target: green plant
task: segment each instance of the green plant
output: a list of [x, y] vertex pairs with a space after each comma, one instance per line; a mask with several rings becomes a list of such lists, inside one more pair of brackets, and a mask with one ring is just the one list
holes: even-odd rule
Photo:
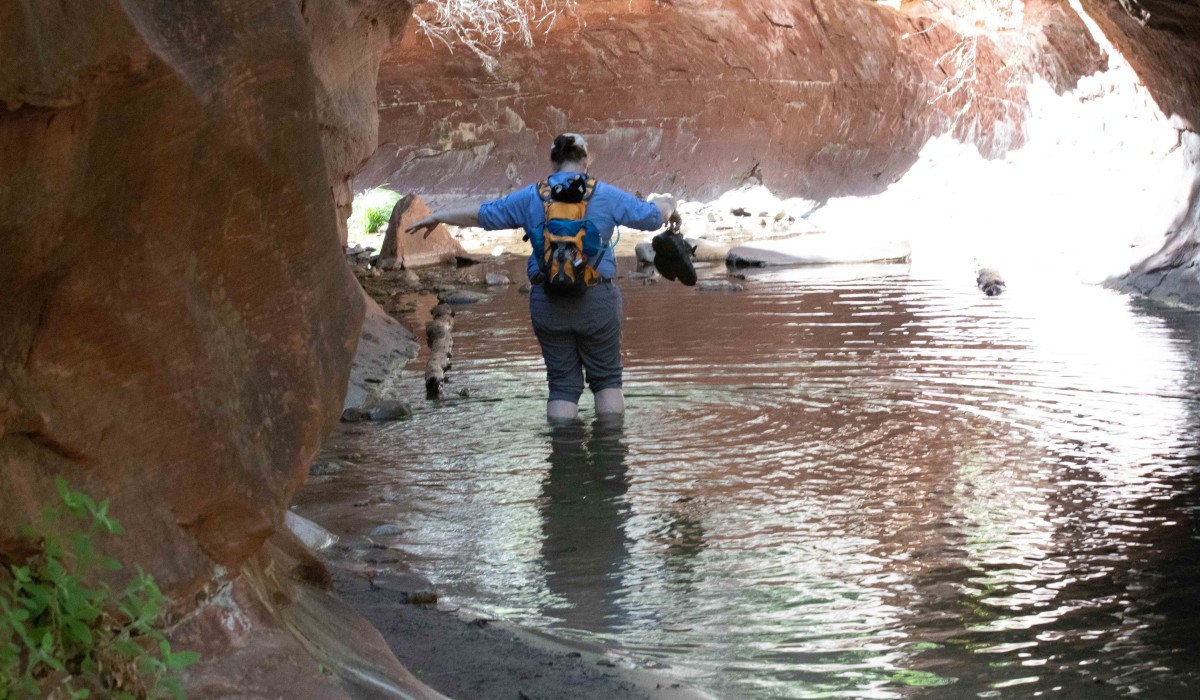
[[180, 682], [169, 674], [196, 662], [200, 655], [192, 651], [172, 652], [161, 630], [166, 599], [150, 576], [137, 567], [137, 576], [118, 597], [105, 584], [93, 589], [84, 584], [88, 573], [98, 569], [119, 570], [123, 566], [113, 558], [96, 553], [93, 541], [97, 535], [123, 534], [120, 522], [108, 515], [108, 500], [97, 504], [87, 495], [69, 490], [61, 476], [55, 480], [63, 506], [45, 508], [39, 525], [26, 527], [20, 534], [40, 545], [39, 552], [20, 565], [8, 566], [12, 583], [0, 582], [0, 700], [36, 696], [40, 693], [71, 698], [88, 698], [92, 687], [102, 688], [119, 700], [137, 700], [184, 696]]
[[397, 193], [382, 186], [361, 192], [353, 201], [353, 218], [351, 222], [351, 227], [360, 233], [378, 233], [389, 221], [392, 209], [401, 196]]

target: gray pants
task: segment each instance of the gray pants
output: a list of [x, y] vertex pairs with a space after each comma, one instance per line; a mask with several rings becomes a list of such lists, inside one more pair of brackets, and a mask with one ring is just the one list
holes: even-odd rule
[[533, 328], [541, 347], [546, 366], [551, 401], [562, 400], [577, 403], [583, 391], [585, 380], [593, 392], [622, 387], [622, 368], [620, 354], [622, 303], [620, 292], [614, 283], [604, 283], [591, 287], [582, 297], [548, 297], [541, 285], [533, 285], [530, 296], [530, 309]]

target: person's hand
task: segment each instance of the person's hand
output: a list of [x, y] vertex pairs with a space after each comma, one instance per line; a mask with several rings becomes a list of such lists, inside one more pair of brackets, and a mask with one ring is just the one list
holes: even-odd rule
[[424, 230], [424, 235], [423, 237], [427, 239], [432, 232], [441, 222], [433, 216], [429, 216], [415, 223], [406, 229], [406, 232], [411, 235], [419, 231]]
[[664, 223], [675, 213], [676, 201], [674, 195], [668, 193], [664, 194], [652, 194], [647, 197], [646, 201], [657, 206], [661, 212]]

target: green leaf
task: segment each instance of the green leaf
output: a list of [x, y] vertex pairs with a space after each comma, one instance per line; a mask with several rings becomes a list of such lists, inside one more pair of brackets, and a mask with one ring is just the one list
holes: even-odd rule
[[121, 563], [112, 557], [106, 556], [102, 556], [100, 559], [100, 566], [105, 569], [111, 571], [121, 570], [123, 568]]
[[172, 669], [180, 669], [185, 668], [196, 663], [200, 660], [201, 656], [199, 652], [191, 651], [183, 651], [172, 653], [167, 662], [168, 667]]
[[135, 658], [144, 653], [144, 649], [135, 643], [122, 639], [117, 639], [110, 644], [110, 648], [127, 659]]
[[185, 694], [181, 682], [175, 678], [168, 678], [163, 679], [162, 684], [171, 696], [176, 700], [185, 700]]
[[60, 498], [65, 502], [69, 501], [70, 492], [66, 480], [60, 475], [55, 476], [55, 485]]
[[83, 688], [72, 692], [71, 697], [75, 700], [81, 700], [89, 697], [91, 691], [85, 688]]
[[82, 644], [90, 648], [93, 643], [93, 636], [90, 629], [78, 619], [68, 618], [63, 621], [73, 637]]

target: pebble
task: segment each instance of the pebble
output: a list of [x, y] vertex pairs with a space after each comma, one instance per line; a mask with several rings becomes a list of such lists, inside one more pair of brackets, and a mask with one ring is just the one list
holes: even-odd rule
[[522, 294], [527, 294], [531, 293], [532, 285], [528, 282], [521, 284], [517, 291]]
[[485, 277], [485, 282], [487, 286], [507, 286], [511, 284], [511, 280], [506, 275], [497, 273], [488, 273]]
[[501, 256], [505, 252], [505, 248], [501, 245], [497, 245], [492, 249], [491, 254], [493, 257], [497, 257]]

